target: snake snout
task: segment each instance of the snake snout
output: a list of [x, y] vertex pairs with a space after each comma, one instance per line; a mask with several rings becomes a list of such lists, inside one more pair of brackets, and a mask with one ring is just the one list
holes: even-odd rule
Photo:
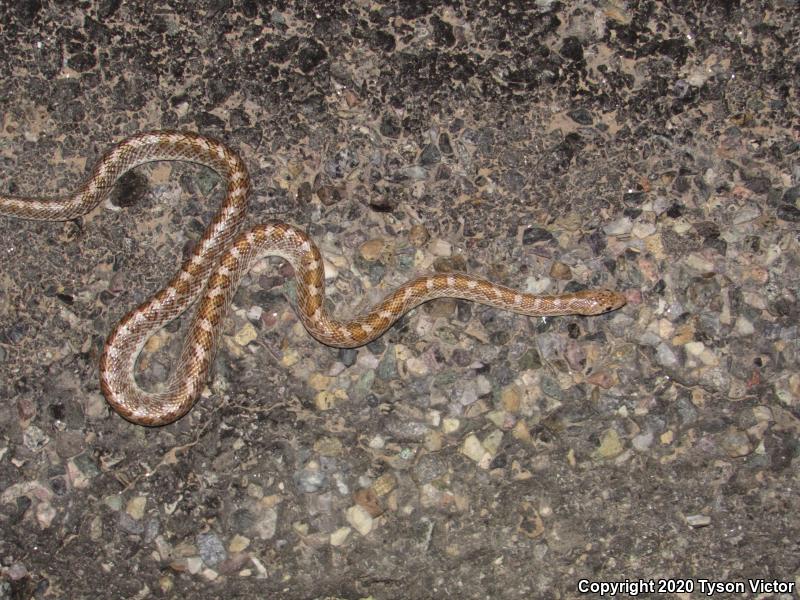
[[582, 301], [585, 310], [584, 315], [599, 315], [619, 309], [628, 302], [624, 294], [615, 291], [602, 289], [592, 289], [575, 293]]
[[596, 314], [601, 314], [619, 309], [624, 306], [627, 302], [625, 295], [619, 292], [608, 290], [600, 290], [595, 298], [597, 310]]

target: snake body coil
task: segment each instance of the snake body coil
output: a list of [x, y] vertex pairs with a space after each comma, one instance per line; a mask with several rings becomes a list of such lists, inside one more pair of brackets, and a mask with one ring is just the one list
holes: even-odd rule
[[[447, 273], [424, 276], [405, 283], [364, 314], [347, 322], [332, 318], [324, 306], [325, 281], [321, 253], [304, 231], [282, 222], [263, 223], [240, 233], [251, 182], [242, 158], [222, 143], [199, 134], [169, 131], [140, 133], [116, 144], [98, 161], [92, 174], [75, 193], [61, 197], [39, 198], [0, 195], [0, 215], [42, 220], [68, 220], [90, 211], [107, 195], [118, 178], [141, 163], [166, 160], [195, 162], [216, 170], [227, 183], [226, 197], [189, 257], [165, 287], [127, 315], [117, 325], [107, 339], [99, 366], [100, 384], [107, 401], [123, 417], [135, 423], [150, 426], [168, 424], [187, 413], [201, 393], [208, 376], [221, 325], [241, 278], [253, 262], [271, 254], [285, 258], [293, 266], [297, 283], [296, 313], [310, 334], [325, 345], [347, 348], [361, 346], [379, 337], [406, 312], [431, 299], [445, 297], [460, 298], [531, 316], [596, 315], [624, 306], [626, 297], [616, 291], [598, 290], [543, 296], [524, 293], [463, 273]], [[148, 337], [188, 309], [199, 297], [199, 303], [177, 364], [163, 392], [149, 392], [139, 387], [134, 376], [135, 362]]]

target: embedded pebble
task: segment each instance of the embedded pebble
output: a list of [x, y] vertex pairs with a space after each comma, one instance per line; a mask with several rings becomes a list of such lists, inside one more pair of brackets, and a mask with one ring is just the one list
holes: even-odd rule
[[435, 238], [429, 243], [428, 248], [429, 252], [435, 256], [448, 257], [452, 255], [452, 247], [450, 243], [438, 238]]
[[411, 227], [408, 236], [410, 242], [414, 247], [419, 248], [423, 247], [430, 239], [430, 235], [426, 227], [420, 224], [416, 224]]
[[227, 558], [227, 552], [220, 538], [212, 531], [207, 533], [202, 533], [197, 536], [197, 542], [198, 552], [205, 565], [211, 566], [215, 566]]
[[442, 420], [442, 431], [445, 435], [454, 433], [460, 429], [461, 425], [459, 418], [447, 417]]
[[23, 443], [26, 448], [34, 452], [37, 452], [43, 449], [50, 441], [49, 436], [40, 428], [34, 425], [30, 425], [23, 431]]
[[657, 229], [656, 221], [648, 222], [637, 221], [632, 225], [631, 234], [637, 238], [644, 239], [649, 237], [656, 233]]
[[737, 334], [745, 336], [748, 335], [754, 335], [755, 329], [751, 321], [743, 316], [739, 316], [736, 320], [735, 325], [735, 329]]
[[689, 525], [694, 528], [698, 528], [705, 527], [711, 524], [711, 518], [706, 515], [691, 515], [686, 517], [686, 520]]
[[258, 338], [258, 332], [252, 324], [248, 322], [243, 325], [236, 333], [233, 338], [236, 344], [243, 347], [250, 343]]
[[602, 435], [599, 447], [595, 450], [594, 455], [596, 458], [607, 459], [614, 458], [622, 453], [624, 449], [618, 433], [615, 429], [611, 428], [605, 431]]
[[346, 520], [360, 535], [365, 536], [369, 534], [373, 527], [373, 518], [366, 509], [359, 505], [354, 505], [346, 510]]
[[306, 466], [295, 474], [295, 479], [299, 488], [304, 492], [311, 493], [319, 490], [326, 480], [324, 473], [320, 470], [320, 464], [316, 461], [310, 461]]
[[636, 450], [640, 452], [644, 452], [650, 448], [654, 440], [654, 434], [650, 431], [648, 431], [637, 435], [632, 438], [631, 443], [632, 447]]
[[352, 530], [350, 527], [340, 527], [330, 534], [330, 544], [335, 547], [343, 545], [348, 537]]
[[657, 345], [656, 354], [656, 359], [658, 363], [666, 367], [675, 367], [678, 363], [678, 358], [666, 343], [661, 343]]
[[130, 499], [127, 504], [125, 510], [130, 517], [136, 520], [140, 520], [144, 517], [144, 512], [147, 500], [147, 496], [137, 496]]
[[629, 217], [622, 217], [604, 226], [603, 231], [610, 236], [615, 236], [627, 234], [631, 231], [633, 224]]
[[559, 280], [563, 280], [567, 281], [572, 279], [572, 272], [569, 266], [559, 261], [555, 261], [551, 266], [549, 273], [550, 277]]
[[42, 529], [46, 529], [50, 527], [56, 515], [56, 510], [50, 502], [42, 501], [36, 505], [35, 513], [37, 522]]
[[365, 241], [359, 248], [359, 253], [362, 258], [368, 261], [376, 261], [381, 258], [386, 248], [386, 242], [379, 239]]
[[429, 367], [427, 362], [419, 358], [415, 357], [412, 357], [407, 360], [405, 364], [410, 374], [414, 376], [421, 377], [426, 376], [429, 372]]
[[735, 458], [746, 456], [751, 453], [753, 449], [747, 434], [743, 431], [733, 428], [724, 434], [720, 443], [723, 448], [730, 457]]
[[477, 463], [481, 461], [486, 453], [486, 451], [478, 438], [473, 434], [469, 434], [464, 440], [461, 447], [461, 453]]
[[251, 544], [251, 540], [243, 535], [235, 534], [231, 540], [228, 545], [229, 552], [234, 553], [239, 553], [245, 550]]

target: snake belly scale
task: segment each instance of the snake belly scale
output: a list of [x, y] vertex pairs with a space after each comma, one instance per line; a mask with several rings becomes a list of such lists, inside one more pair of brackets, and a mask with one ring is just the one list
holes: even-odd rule
[[[325, 282], [322, 256], [313, 241], [302, 230], [283, 222], [268, 222], [242, 231], [250, 185], [248, 170], [239, 155], [219, 141], [192, 132], [158, 131], [136, 134], [114, 145], [96, 164], [90, 177], [72, 194], [56, 197], [31, 197], [0, 195], [0, 215], [37, 220], [70, 220], [89, 211], [108, 195], [118, 178], [140, 164], [156, 161], [186, 161], [202, 164], [216, 171], [227, 184], [226, 197], [192, 252], [166, 286], [121, 319], [107, 339], [99, 366], [100, 386], [109, 404], [123, 417], [137, 424], [152, 426], [168, 424], [186, 414], [197, 400], [207, 381], [222, 322], [240, 280], [254, 262], [272, 254], [285, 258], [294, 268], [297, 288], [295, 311], [310, 335], [326, 345], [345, 348], [359, 347], [379, 337], [409, 310], [434, 298], [449, 297], [460, 298], [531, 316], [598, 315], [624, 306], [626, 296], [616, 291], [595, 289], [557, 295], [532, 295], [462, 273], [439, 273], [407, 281], [366, 312], [348, 322], [334, 319], [324, 306]], [[197, 306], [179, 359], [162, 391], [154, 392], [143, 390], [134, 379], [136, 360], [148, 338], [197, 302]]]

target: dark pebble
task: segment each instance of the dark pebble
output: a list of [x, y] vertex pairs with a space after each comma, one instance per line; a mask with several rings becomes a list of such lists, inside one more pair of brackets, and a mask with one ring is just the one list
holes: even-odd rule
[[441, 158], [441, 153], [435, 144], [429, 143], [431, 144], [426, 145], [421, 154], [419, 161], [422, 166], [430, 166], [440, 162]]
[[358, 349], [346, 348], [338, 350], [338, 358], [346, 367], [350, 367], [356, 362], [358, 354]]
[[800, 196], [800, 185], [788, 188], [784, 192], [782, 198], [783, 202], [791, 204], [796, 202]]
[[555, 240], [551, 233], [544, 229], [539, 227], [529, 227], [524, 231], [522, 241], [524, 245], [529, 245], [541, 242], [551, 242]]
[[582, 45], [579, 39], [573, 35], [564, 39], [560, 52], [561, 55], [566, 58], [575, 61], [580, 61], [584, 59]]
[[800, 222], [800, 209], [793, 205], [789, 204], [785, 204], [777, 208], [776, 214], [778, 218], [785, 221], [794, 222]]
[[592, 113], [588, 110], [584, 108], [580, 108], [567, 112], [568, 116], [574, 121], [582, 125], [591, 125], [593, 121]]
[[446, 155], [453, 155], [453, 150], [451, 145], [450, 138], [447, 132], [443, 132], [439, 134], [438, 144], [439, 148], [442, 153]]

